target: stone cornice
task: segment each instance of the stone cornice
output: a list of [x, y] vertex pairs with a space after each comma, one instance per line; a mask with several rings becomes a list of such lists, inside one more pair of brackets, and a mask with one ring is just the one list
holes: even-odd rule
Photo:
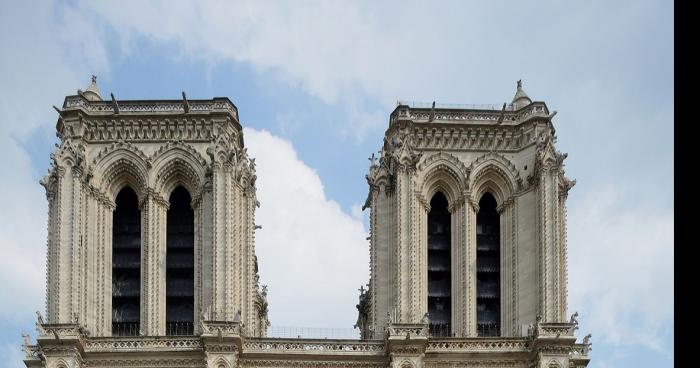
[[182, 140], [192, 142], [210, 142], [220, 135], [231, 134], [236, 135], [239, 145], [243, 147], [242, 128], [239, 122], [237, 109], [228, 98], [216, 98], [209, 100], [187, 100], [187, 111], [182, 100], [154, 100], [118, 101], [119, 111], [115, 111], [111, 101], [89, 101], [81, 96], [67, 96], [56, 126], [58, 137], [78, 137], [89, 143], [109, 143], [124, 140], [141, 143], [174, 140]]
[[390, 121], [405, 120], [416, 122], [431, 122], [438, 121], [454, 123], [495, 123], [499, 122], [503, 124], [519, 124], [533, 117], [549, 118], [549, 110], [544, 102], [536, 101], [517, 110], [509, 109], [502, 110], [495, 106], [486, 109], [480, 108], [422, 108], [410, 107], [406, 105], [400, 105], [390, 114]]
[[226, 97], [218, 97], [207, 100], [187, 100], [186, 103], [182, 100], [116, 100], [119, 109], [116, 112], [112, 101], [90, 101], [79, 95], [72, 95], [65, 98], [63, 105], [63, 112], [75, 110], [79, 110], [91, 115], [126, 115], [135, 114], [139, 115], [148, 114], [197, 114], [224, 113], [229, 115], [238, 123], [238, 111], [236, 106]]

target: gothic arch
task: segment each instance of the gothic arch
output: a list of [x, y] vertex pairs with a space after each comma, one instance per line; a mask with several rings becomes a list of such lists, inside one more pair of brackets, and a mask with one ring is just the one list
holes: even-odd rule
[[70, 365], [63, 359], [58, 359], [53, 365], [54, 368], [66, 368]]
[[442, 192], [447, 199], [450, 207], [459, 200], [461, 194], [466, 187], [466, 181], [469, 171], [463, 163], [456, 157], [448, 153], [441, 152], [427, 157], [418, 165], [418, 170], [421, 174], [422, 181], [419, 185], [421, 197], [428, 203], [433, 196], [438, 192]]
[[509, 199], [520, 188], [522, 181], [515, 165], [502, 155], [494, 152], [489, 152], [476, 159], [470, 166], [471, 171], [470, 185], [473, 203], [478, 203], [484, 194], [488, 192], [494, 196], [499, 206]]
[[136, 147], [130, 144], [122, 142], [118, 142], [102, 150], [96, 157], [94, 161], [93, 177], [96, 181], [95, 186], [104, 193], [113, 201], [122, 188], [129, 186], [134, 190], [141, 201], [148, 185], [147, 174], [150, 168], [150, 164], [145, 154]]
[[77, 166], [83, 163], [84, 155], [84, 149], [82, 150], [77, 146], [73, 144], [71, 140], [67, 140], [62, 142], [56, 153], [52, 154], [52, 157], [58, 166], [67, 167]]
[[230, 366], [229, 362], [224, 358], [223, 357], [219, 357], [215, 362], [213, 365], [214, 367], [221, 368], [229, 368]]
[[200, 193], [205, 175], [206, 160], [195, 150], [191, 146], [181, 143], [169, 143], [163, 146], [152, 155], [153, 167], [150, 173], [149, 182], [153, 184], [153, 189], [164, 198], [169, 198], [170, 194], [177, 186], [182, 185], [190, 194], [194, 198]]

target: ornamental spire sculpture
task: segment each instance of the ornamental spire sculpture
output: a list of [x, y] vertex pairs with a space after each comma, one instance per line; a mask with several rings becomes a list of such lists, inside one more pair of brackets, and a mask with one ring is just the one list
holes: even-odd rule
[[522, 87], [522, 80], [518, 80], [517, 83], [517, 89], [512, 101], [513, 104], [516, 110], [522, 107], [529, 105], [532, 101], [525, 92]]

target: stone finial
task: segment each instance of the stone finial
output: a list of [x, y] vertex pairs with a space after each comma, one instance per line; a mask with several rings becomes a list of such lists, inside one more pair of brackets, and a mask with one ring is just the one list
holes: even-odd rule
[[517, 88], [518, 90], [522, 89], [522, 81], [521, 79], [517, 81]]
[[85, 91], [78, 90], [79, 95], [80, 94], [88, 100], [91, 101], [102, 101], [101, 94], [100, 96], [99, 90], [96, 83], [96, 79], [97, 79], [96, 75], [91, 75], [91, 83]]

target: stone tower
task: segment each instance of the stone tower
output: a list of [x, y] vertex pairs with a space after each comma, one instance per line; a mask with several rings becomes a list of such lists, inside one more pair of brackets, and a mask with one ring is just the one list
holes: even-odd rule
[[378, 160], [372, 157], [368, 176], [369, 194], [364, 207], [370, 209], [371, 276], [369, 292], [364, 296], [365, 336], [381, 334], [389, 323], [419, 323], [424, 320], [429, 321], [431, 333], [436, 336], [455, 337], [494, 336], [514, 337], [527, 335], [527, 327], [540, 317], [542, 322], [566, 322], [566, 201], [568, 190], [576, 183], [564, 175], [564, 154], [557, 151], [553, 115], [544, 102], [534, 102], [526, 95], [519, 80], [512, 103], [497, 107], [470, 106], [448, 107], [398, 105], [392, 113]]
[[[83, 331], [90, 336], [145, 336], [198, 335], [206, 332], [206, 321], [230, 322], [242, 328], [241, 333], [250, 336], [264, 336], [268, 323], [258, 279], [254, 243], [254, 215], [257, 204], [255, 162], [247, 156], [236, 106], [226, 97], [207, 100], [187, 100], [183, 91], [183, 100], [136, 101], [102, 100], [94, 76], [88, 89], [65, 98], [56, 127], [60, 142], [51, 157], [51, 167], [42, 181], [49, 202], [46, 311], [45, 324]], [[50, 366], [51, 354], [45, 349], [46, 364]]]

